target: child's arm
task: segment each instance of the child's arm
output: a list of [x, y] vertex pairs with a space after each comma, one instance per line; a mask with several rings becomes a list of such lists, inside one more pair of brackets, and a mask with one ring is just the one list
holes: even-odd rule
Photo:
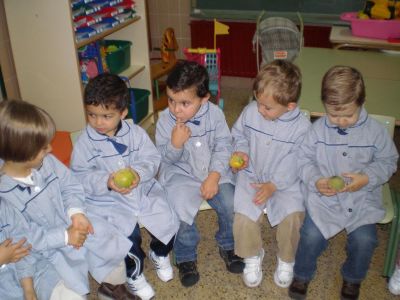
[[267, 182], [269, 183], [264, 183], [258, 184], [254, 183], [253, 182], [252, 187], [256, 189], [257, 191], [255, 195], [253, 200], [254, 204], [259, 205], [261, 205], [265, 203], [273, 194], [277, 189], [275, 185], [271, 182]]
[[229, 162], [233, 148], [232, 147], [232, 137], [229, 130], [228, 126], [225, 120], [225, 116], [221, 110], [217, 110], [212, 113], [211, 118], [215, 119], [215, 135], [213, 143], [213, 148], [209, 150], [211, 150], [211, 155], [209, 167], [209, 172], [208, 176], [202, 183], [200, 190], [203, 198], [206, 199], [210, 199], [214, 197], [218, 192], [219, 188], [219, 183], [221, 176], [227, 175], [229, 171]]
[[215, 130], [215, 136], [213, 149], [211, 149], [211, 159], [209, 167], [209, 173], [215, 172], [222, 176], [227, 175], [230, 169], [229, 164], [230, 157], [233, 151], [232, 142], [232, 136], [230, 132], [229, 128], [226, 122], [224, 114], [221, 110], [216, 110], [211, 117], [217, 120]]
[[178, 148], [173, 145], [172, 140], [172, 134], [176, 126], [176, 123], [173, 124], [168, 115], [163, 112], [157, 122], [155, 139], [157, 148], [161, 155], [163, 161], [168, 164], [172, 164], [177, 162], [181, 160], [184, 155], [185, 151], [184, 147]]
[[399, 156], [395, 145], [392, 139], [389, 135], [386, 129], [382, 127], [381, 130], [376, 133], [376, 139], [374, 144], [376, 148], [374, 155], [369, 164], [364, 169], [357, 173], [345, 173], [341, 175], [352, 179], [351, 183], [347, 185], [344, 191], [354, 192], [361, 189], [372, 190], [388, 181], [397, 168], [397, 161]]
[[203, 199], [208, 200], [212, 198], [217, 194], [219, 189], [219, 185], [218, 185], [221, 175], [217, 172], [210, 172], [208, 176], [202, 183], [200, 189], [201, 194], [203, 198]]
[[12, 239], [7, 239], [1, 243], [0, 244], [0, 265], [17, 262], [18, 261], [30, 253], [31, 245], [28, 245], [24, 246], [26, 239], [24, 238], [15, 243], [12, 243]]
[[139, 176], [141, 182], [147, 182], [155, 177], [157, 174], [161, 160], [161, 156], [159, 152], [154, 144], [144, 129], [138, 126], [136, 126], [134, 130], [134, 139], [136, 139], [135, 145], [137, 145], [137, 153], [131, 156], [129, 162], [131, 167]]
[[[100, 196], [109, 194], [110, 192], [108, 185], [108, 181], [111, 175], [109, 170], [101, 169], [97, 167], [95, 157], [91, 157], [92, 155], [88, 149], [88, 145], [78, 139], [74, 146], [71, 158], [71, 162], [70, 167], [73, 173], [79, 180], [79, 181], [84, 187], [85, 192], [89, 195], [93, 195]], [[101, 198], [98, 198], [97, 201], [100, 201]]]
[[83, 188], [81, 184], [75, 176], [73, 176], [71, 170], [69, 169], [52, 155], [48, 155], [46, 158], [49, 163], [49, 167], [55, 172], [58, 177], [59, 185], [62, 196], [63, 204], [66, 212], [68, 213], [70, 209], [78, 210], [83, 213], [85, 211], [84, 198], [84, 192]]
[[20, 279], [21, 286], [24, 292], [24, 299], [27, 300], [36, 300], [37, 298], [34, 288], [33, 284], [33, 280], [32, 277], [27, 277]]
[[285, 190], [289, 188], [299, 180], [298, 165], [298, 153], [300, 146], [303, 142], [306, 134], [310, 128], [311, 123], [307, 121], [308, 122], [299, 122], [296, 128], [292, 128], [293, 132], [291, 134], [291, 142], [294, 142], [290, 149], [286, 154], [279, 157], [279, 162], [274, 172], [271, 172], [270, 182], [274, 185], [277, 190]]
[[301, 143], [296, 156], [299, 175], [300, 178], [305, 184], [310, 191], [318, 193], [319, 191], [316, 184], [319, 179], [323, 178], [323, 176], [319, 169], [316, 159], [316, 142], [317, 138], [315, 130], [315, 126], [312, 126], [306, 134], [302, 143]]
[[246, 113], [248, 110], [248, 105], [241, 114], [234, 124], [232, 128], [233, 146], [234, 151], [243, 153], [248, 154], [250, 150], [248, 136], [248, 131], [244, 125], [245, 125], [245, 117]]

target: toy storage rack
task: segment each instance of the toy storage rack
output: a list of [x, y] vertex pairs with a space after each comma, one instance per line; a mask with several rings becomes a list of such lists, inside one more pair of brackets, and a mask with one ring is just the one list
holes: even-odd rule
[[221, 81], [221, 70], [220, 66], [221, 52], [219, 48], [215, 49], [197, 48], [198, 49], [190, 48], [182, 49], [187, 60], [196, 62], [206, 67], [209, 75], [209, 88], [210, 92], [213, 97], [216, 104], [221, 108], [223, 108], [223, 99], [219, 96], [221, 96], [221, 89], [220, 85]]

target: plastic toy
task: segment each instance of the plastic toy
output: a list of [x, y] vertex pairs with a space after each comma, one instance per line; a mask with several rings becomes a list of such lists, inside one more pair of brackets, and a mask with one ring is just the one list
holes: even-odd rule
[[183, 51], [185, 56], [187, 60], [191, 61], [195, 61], [202, 65], [206, 67], [209, 74], [210, 81], [209, 84], [209, 88], [211, 95], [215, 98], [214, 101], [222, 110], [224, 105], [223, 99], [219, 96], [221, 96], [220, 82], [221, 82], [221, 67], [220, 69], [221, 52], [219, 48], [216, 48], [216, 36], [229, 34], [229, 26], [222, 23], [218, 22], [214, 19], [214, 49], [200, 48], [195, 49], [191, 48], [185, 48]]

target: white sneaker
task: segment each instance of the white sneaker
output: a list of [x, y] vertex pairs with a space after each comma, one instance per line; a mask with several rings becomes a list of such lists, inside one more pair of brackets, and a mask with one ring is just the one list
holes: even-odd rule
[[160, 280], [166, 282], [173, 279], [173, 269], [170, 263], [169, 254], [165, 257], [161, 256], [157, 256], [152, 250], [150, 250], [149, 255], [149, 257], [153, 264], [158, 276]]
[[389, 281], [388, 287], [390, 292], [395, 295], [400, 295], [400, 268], [398, 267], [396, 267], [395, 271]]
[[278, 262], [278, 264], [274, 274], [274, 281], [276, 285], [283, 288], [288, 288], [291, 283], [293, 279], [293, 271], [294, 263], [288, 263], [283, 261], [278, 257], [277, 256]]
[[265, 254], [264, 249], [261, 249], [259, 255], [244, 259], [245, 266], [243, 272], [243, 280], [246, 286], [251, 287], [255, 287], [259, 285], [261, 283], [263, 275], [262, 272], [262, 263], [264, 255]]
[[155, 292], [151, 286], [147, 281], [143, 273], [136, 278], [137, 279], [128, 278], [127, 281], [127, 286], [128, 290], [139, 297], [143, 300], [149, 300], [155, 296]]

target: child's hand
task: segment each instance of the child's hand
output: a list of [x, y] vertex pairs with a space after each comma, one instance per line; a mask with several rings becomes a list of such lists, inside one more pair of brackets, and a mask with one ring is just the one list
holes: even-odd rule
[[21, 286], [23, 290], [24, 294], [24, 300], [36, 300], [38, 299], [35, 292], [34, 288], [33, 281], [32, 277], [27, 277], [20, 279]]
[[329, 196], [333, 196], [337, 194], [339, 192], [334, 189], [331, 188], [328, 183], [329, 179], [329, 178], [324, 177], [319, 179], [318, 179], [316, 183], [315, 184], [317, 189], [322, 195]]
[[13, 263], [18, 261], [29, 254], [31, 247], [31, 245], [23, 246], [27, 240], [24, 238], [22, 239], [16, 243], [12, 243], [12, 239], [7, 239], [0, 244], [0, 265], [4, 264]]
[[235, 168], [231, 167], [233, 173], [235, 173], [248, 167], [249, 162], [249, 158], [247, 154], [243, 152], [237, 151], [233, 153], [232, 152], [232, 156], [237, 156], [243, 159], [243, 163], [244, 162], [242, 166], [238, 168]]
[[218, 184], [220, 179], [220, 174], [217, 172], [210, 172], [208, 176], [203, 182], [200, 188], [201, 193], [202, 197], [206, 200], [212, 199], [218, 192], [219, 188]]
[[71, 216], [72, 226], [76, 229], [85, 231], [87, 233], [94, 234], [94, 229], [91, 223], [85, 215], [80, 213], [77, 213]]
[[272, 183], [270, 182], [266, 182], [268, 183], [259, 183], [261, 184], [253, 183], [251, 184], [253, 188], [255, 188], [257, 191], [254, 197], [253, 202], [253, 203], [257, 205], [261, 205], [265, 203], [272, 195], [276, 190], [276, 186]]
[[139, 175], [134, 169], [130, 168], [129, 167], [130, 171], [134, 174], [134, 179], [130, 187], [126, 188], [121, 188], [116, 185], [114, 181], [114, 177], [116, 172], [110, 174], [107, 184], [108, 188], [114, 191], [123, 195], [128, 194], [135, 188], [139, 185], [140, 181], [140, 177]]
[[356, 173], [343, 173], [342, 176], [351, 179], [351, 183], [345, 186], [345, 188], [339, 192], [355, 192], [359, 190], [368, 184], [369, 180], [369, 179], [368, 175], [364, 174]]
[[174, 147], [178, 149], [181, 149], [186, 141], [190, 138], [191, 135], [191, 131], [188, 126], [187, 126], [183, 123], [177, 120], [176, 124], [172, 131], [171, 136], [171, 142]]
[[78, 249], [83, 246], [84, 243], [87, 237], [87, 231], [80, 229], [75, 228], [71, 225], [67, 230], [68, 234], [68, 245], [70, 245], [77, 249]]

